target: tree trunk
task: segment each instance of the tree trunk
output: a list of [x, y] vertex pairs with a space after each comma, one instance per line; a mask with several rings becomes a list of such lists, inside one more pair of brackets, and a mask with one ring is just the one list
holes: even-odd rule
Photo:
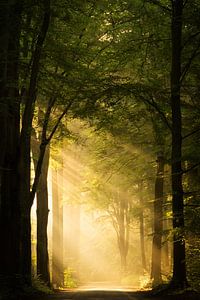
[[172, 52], [171, 75], [171, 98], [172, 120], [172, 150], [171, 154], [172, 168], [172, 200], [173, 222], [174, 237], [173, 244], [173, 272], [172, 285], [176, 286], [183, 287], [187, 284], [186, 273], [185, 250], [184, 227], [184, 210], [183, 197], [182, 174], [182, 167], [181, 163], [182, 157], [182, 123], [180, 91], [181, 87], [181, 61], [182, 27], [182, 22], [183, 0], [174, 0], [172, 3], [172, 22], [171, 26], [172, 42]]
[[19, 54], [19, 47], [21, 20], [21, 1], [2, 1], [0, 9], [0, 132], [1, 136], [0, 143], [0, 236], [1, 240], [0, 255], [0, 275], [2, 280], [6, 281], [7, 285], [15, 285], [16, 274], [19, 274], [19, 253], [20, 215], [18, 191], [19, 178], [17, 173], [19, 142], [20, 106], [18, 83], [19, 71], [18, 72]]
[[20, 248], [21, 252], [20, 253], [20, 274], [22, 277], [25, 284], [30, 285], [31, 285], [31, 220], [30, 216], [31, 206], [26, 204], [22, 207], [21, 208], [21, 225], [21, 229], [20, 244], [21, 242]]
[[59, 213], [62, 213], [62, 209], [60, 209], [61, 204], [61, 199], [59, 199], [58, 178], [58, 171], [56, 170], [52, 170], [52, 200], [53, 207], [52, 209], [53, 215], [52, 242], [52, 283], [55, 287], [59, 287], [63, 286], [63, 248], [62, 250], [63, 244], [63, 239], [62, 235], [63, 231], [62, 226], [62, 215]]
[[60, 270], [59, 278], [60, 286], [63, 287], [64, 283], [64, 272], [63, 255], [63, 164], [62, 162], [62, 166], [58, 173], [59, 175], [60, 188], [59, 191], [59, 228], [59, 245], [60, 243], [59, 252]]
[[20, 182], [19, 186], [20, 190], [19, 197], [20, 195], [21, 222], [21, 232], [20, 237], [21, 243], [20, 247], [21, 251], [21, 260], [20, 265], [21, 269], [20, 272], [26, 283], [26, 284], [31, 285], [31, 223], [30, 218], [31, 208], [32, 204], [30, 200], [30, 171], [31, 167], [30, 156], [30, 144], [29, 137], [24, 136], [23, 140], [21, 135], [20, 152], [20, 159], [19, 168], [20, 178]]
[[[50, 150], [48, 144], [45, 148], [44, 156], [41, 167], [41, 172], [38, 183], [37, 192], [36, 191], [37, 199], [37, 273], [40, 277], [43, 282], [50, 286], [49, 260], [48, 249], [48, 241], [47, 230], [49, 209], [48, 208], [48, 178], [49, 158]], [[35, 130], [32, 130], [32, 149], [33, 159], [35, 171], [35, 180], [37, 175], [38, 177], [37, 170], [39, 160], [41, 156], [41, 151], [40, 147], [42, 138], [40, 133], [38, 139]], [[43, 112], [39, 107], [38, 116], [38, 126], [41, 130], [43, 123]]]
[[169, 245], [168, 241], [165, 241], [165, 243], [163, 247], [163, 267], [166, 273], [169, 273], [170, 262], [169, 251]]
[[50, 20], [50, 4], [49, 0], [44, 0], [44, 14], [42, 23], [40, 31], [38, 37], [33, 55], [32, 67], [31, 71], [29, 87], [26, 99], [25, 107], [22, 120], [22, 126], [20, 138], [20, 145], [19, 168], [20, 180], [19, 191], [21, 214], [22, 212], [21, 221], [21, 273], [25, 280], [28, 285], [32, 284], [31, 283], [31, 234], [30, 217], [31, 207], [33, 203], [34, 195], [30, 190], [30, 177], [31, 161], [30, 157], [31, 139], [32, 123], [34, 111], [35, 102], [36, 98], [36, 93], [37, 79], [39, 71], [39, 64], [41, 56], [43, 46], [46, 36]]
[[143, 198], [141, 193], [142, 193], [143, 186], [142, 181], [139, 185], [140, 193], [139, 199], [140, 203], [140, 209], [141, 211], [139, 216], [140, 232], [140, 243], [141, 255], [141, 259], [143, 271], [144, 273], [147, 269], [146, 262], [145, 248], [144, 233], [144, 212]]
[[48, 186], [47, 181], [49, 162], [49, 147], [47, 147], [46, 150], [43, 162], [41, 175], [40, 176], [37, 192], [37, 273], [40, 277], [42, 281], [46, 283], [49, 287], [50, 285], [49, 262], [48, 249], [48, 239], [47, 234], [48, 216], [49, 212], [48, 205]]
[[164, 165], [164, 160], [163, 153], [159, 153], [157, 157], [157, 171], [155, 185], [155, 190], [154, 211], [154, 217], [153, 215], [154, 222], [153, 226], [154, 232], [153, 234], [152, 253], [151, 279], [153, 280], [153, 285], [157, 285], [161, 283], [162, 282], [161, 269], [161, 254], [162, 242], [163, 220], [163, 187], [164, 179], [163, 181]]
[[127, 202], [125, 198], [125, 200], [120, 198], [119, 201], [119, 208], [118, 225], [119, 229], [118, 234], [118, 244], [120, 253], [121, 263], [121, 272], [122, 276], [126, 273], [127, 267], [127, 259], [129, 244], [129, 232], [130, 228], [129, 227], [130, 223], [129, 210], [129, 204], [127, 199]]
[[[170, 252], [169, 243], [170, 243], [168, 239], [168, 234], [167, 234], [170, 229], [169, 219], [168, 221], [167, 216], [165, 212], [164, 222], [163, 223], [163, 228], [164, 232], [166, 232], [164, 237], [165, 241], [164, 241], [162, 257], [163, 257], [163, 267], [165, 274], [169, 274], [170, 270]], [[167, 204], [165, 207], [167, 213]]]

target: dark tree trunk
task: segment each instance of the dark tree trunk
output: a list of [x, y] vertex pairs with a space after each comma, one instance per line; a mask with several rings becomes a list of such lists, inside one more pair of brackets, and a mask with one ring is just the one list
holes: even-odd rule
[[172, 120], [172, 151], [171, 155], [172, 165], [172, 199], [173, 221], [174, 238], [173, 245], [173, 272], [172, 285], [183, 287], [187, 284], [186, 273], [185, 248], [184, 229], [184, 210], [183, 197], [182, 174], [182, 167], [181, 163], [182, 155], [182, 123], [180, 91], [181, 87], [181, 61], [182, 27], [182, 22], [183, 0], [174, 0], [172, 3], [172, 22], [171, 26], [172, 42], [172, 54], [171, 77], [171, 98]]
[[31, 206], [27, 205], [21, 206], [21, 215], [22, 213], [21, 220], [21, 228], [24, 228], [21, 230], [20, 243], [21, 241], [20, 250], [21, 250], [20, 255], [20, 273], [24, 281], [27, 285], [31, 285], [31, 221], [30, 214]]
[[162, 242], [163, 220], [163, 185], [164, 181], [163, 177], [164, 171], [164, 160], [163, 153], [159, 153], [157, 157], [157, 171], [155, 185], [155, 194], [154, 207], [153, 228], [154, 232], [153, 233], [152, 254], [151, 278], [153, 280], [153, 284], [156, 285], [160, 284], [162, 282], [161, 269], [161, 254]]
[[144, 206], [142, 194], [141, 194], [143, 189], [143, 185], [142, 181], [139, 185], [139, 190], [140, 194], [139, 199], [140, 203], [140, 207], [141, 211], [139, 216], [140, 232], [140, 242], [141, 258], [142, 266], [144, 273], [147, 269], [146, 262], [145, 248], [145, 244], [144, 223]]
[[41, 280], [45, 282], [46, 284], [50, 286], [49, 262], [48, 249], [48, 239], [47, 234], [48, 216], [49, 212], [48, 205], [48, 185], [47, 181], [49, 162], [49, 147], [47, 147], [46, 150], [43, 162], [41, 175], [40, 176], [37, 192], [37, 274], [40, 275]]
[[26, 99], [25, 107], [22, 120], [22, 126], [20, 140], [20, 158], [19, 158], [20, 190], [19, 197], [20, 195], [21, 219], [21, 274], [25, 279], [27, 284], [31, 284], [31, 236], [30, 215], [31, 207], [33, 203], [34, 193], [30, 193], [30, 177], [31, 161], [30, 156], [32, 123], [35, 103], [36, 97], [36, 93], [37, 79], [39, 71], [39, 65], [43, 46], [46, 36], [50, 20], [50, 4], [49, 0], [44, 0], [44, 15], [40, 31], [38, 37], [33, 55], [33, 59], [29, 87]]
[[163, 269], [165, 274], [169, 274], [170, 270], [170, 261], [171, 257], [170, 252], [170, 243], [168, 239], [168, 232], [171, 228], [170, 227], [169, 220], [167, 218], [167, 207], [168, 207], [167, 203], [165, 203], [165, 207], [166, 211], [164, 212], [164, 216], [163, 229], [165, 233], [164, 237], [163, 254], [162, 252], [163, 264]]
[[0, 254], [0, 275], [7, 285], [14, 284], [14, 278], [19, 272], [19, 243], [20, 225], [19, 227], [20, 214], [18, 192], [18, 187], [19, 179], [17, 170], [19, 142], [20, 106], [18, 84], [19, 70], [18, 72], [19, 54], [20, 24], [21, 22], [21, 1], [3, 1], [0, 6], [0, 133], [1, 137], [0, 142], [0, 237], [1, 241]]
[[[20, 197], [21, 220], [21, 224], [20, 241], [21, 243], [20, 248], [21, 252], [20, 259], [21, 257], [20, 266], [20, 272], [26, 283], [26, 284], [31, 285], [31, 223], [30, 216], [31, 208], [32, 204], [30, 200], [30, 171], [31, 167], [30, 156], [30, 147], [29, 134], [27, 135], [21, 136], [20, 151], [20, 160], [19, 167], [20, 181], [19, 185], [20, 191], [19, 195]], [[32, 129], [28, 126], [29, 130]]]
[[[32, 150], [34, 166], [35, 170], [35, 178], [34, 183], [37, 179], [36, 177], [39, 176], [36, 195], [37, 195], [37, 273], [40, 277], [43, 282], [50, 286], [49, 260], [48, 249], [48, 241], [47, 230], [49, 209], [48, 208], [48, 176], [49, 160], [50, 150], [48, 145], [45, 146], [44, 154], [41, 153], [41, 149], [40, 146], [42, 142], [42, 134], [39, 134], [38, 139], [35, 130], [32, 130]], [[38, 116], [38, 127], [40, 128], [39, 133], [43, 125], [43, 120], [44, 116], [42, 111], [39, 107]], [[40, 177], [37, 173], [38, 165], [42, 154], [43, 155], [42, 164], [40, 167], [41, 172]]]

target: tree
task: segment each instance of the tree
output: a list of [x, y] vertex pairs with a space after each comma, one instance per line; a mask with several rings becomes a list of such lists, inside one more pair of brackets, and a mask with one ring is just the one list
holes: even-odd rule
[[161, 269], [161, 254], [162, 242], [163, 220], [163, 188], [164, 178], [163, 180], [164, 174], [164, 159], [163, 152], [159, 152], [157, 158], [157, 171], [155, 183], [155, 190], [154, 211], [153, 221], [154, 223], [153, 227], [154, 229], [152, 245], [152, 260], [151, 279], [153, 279], [153, 285], [157, 285], [161, 283], [162, 282]]
[[143, 181], [141, 181], [138, 186], [139, 194], [139, 198], [141, 210], [139, 215], [140, 229], [140, 239], [141, 255], [141, 259], [143, 270], [144, 273], [147, 269], [146, 257], [145, 248], [145, 236], [144, 219], [144, 201], [142, 193], [144, 187], [143, 185]]
[[19, 85], [19, 45], [22, 5], [22, 1], [2, 1], [0, 9], [0, 58], [0, 130], [1, 134], [0, 157], [0, 234], [2, 246], [0, 252], [0, 276], [5, 283], [9, 285], [15, 285], [17, 279], [15, 274], [19, 273], [20, 261], [20, 217], [21, 217], [19, 205], [19, 177], [18, 168], [19, 142], [20, 118], [19, 114], [20, 108]]
[[173, 272], [172, 285], [183, 287], [187, 285], [186, 270], [185, 244], [184, 229], [184, 208], [183, 197], [182, 174], [182, 126], [181, 103], [181, 59], [182, 37], [182, 29], [183, 7], [183, 1], [172, 1], [172, 21], [171, 25], [172, 45], [171, 77], [171, 98], [172, 120], [172, 150], [171, 154], [172, 172], [172, 200], [173, 222], [174, 237], [173, 246]]
[[[50, 286], [49, 260], [48, 249], [47, 227], [49, 210], [48, 205], [48, 185], [47, 181], [48, 179], [48, 174], [50, 154], [50, 150], [48, 146], [45, 152], [39, 181], [36, 195], [37, 197], [37, 273], [41, 280]], [[44, 116], [39, 108], [38, 116], [39, 120], [38, 119], [39, 134], [32, 130], [32, 152], [35, 170], [36, 170], [39, 153], [39, 149], [41, 136], [40, 131], [41, 129], [39, 125], [41, 125], [41, 116]]]
[[35, 107], [37, 82], [39, 70], [39, 66], [42, 52], [42, 48], [45, 40], [49, 25], [50, 21], [50, 0], [44, 0], [43, 5], [43, 9], [44, 13], [42, 22], [33, 54], [32, 59], [31, 71], [29, 84], [27, 92], [26, 101], [23, 113], [22, 120], [22, 126], [20, 136], [20, 144], [19, 167], [20, 182], [19, 191], [20, 202], [21, 218], [21, 238], [20, 236], [21, 244], [21, 264], [21, 270], [20, 272], [22, 276], [27, 282], [29, 285], [31, 282], [31, 235], [30, 212], [33, 202], [35, 194], [35, 191], [31, 190], [30, 173], [31, 157], [30, 159], [31, 141], [31, 134], [33, 115], [34, 105]]
[[[62, 204], [63, 198], [63, 193], [62, 191], [63, 187], [61, 183], [62, 178], [58, 175], [62, 175], [57, 166], [57, 168], [56, 169], [52, 169], [52, 211], [53, 215], [52, 232], [52, 282], [53, 286], [57, 287], [61, 287], [63, 286], [64, 276], [63, 278], [64, 273], [63, 262], [63, 202]], [[61, 168], [62, 170], [62, 165]]]

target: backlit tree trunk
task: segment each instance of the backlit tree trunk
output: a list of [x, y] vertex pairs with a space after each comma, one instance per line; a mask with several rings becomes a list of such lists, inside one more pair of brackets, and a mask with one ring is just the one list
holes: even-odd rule
[[62, 185], [60, 185], [60, 178], [58, 172], [58, 170], [54, 169], [56, 170], [52, 170], [52, 203], [53, 207], [52, 212], [53, 212], [52, 237], [52, 282], [54, 286], [58, 288], [63, 286], [63, 211], [61, 207], [62, 207], [62, 198], [61, 200], [62, 192], [59, 190], [62, 189]]
[[163, 153], [159, 153], [157, 157], [157, 171], [155, 185], [155, 190], [154, 211], [154, 222], [153, 227], [154, 231], [153, 233], [152, 254], [152, 258], [151, 279], [153, 280], [153, 284], [156, 285], [160, 284], [162, 282], [161, 269], [161, 254], [162, 242], [163, 220], [163, 187], [164, 179], [163, 181], [164, 167], [164, 160]]
[[142, 193], [143, 188], [143, 184], [142, 181], [139, 185], [139, 190], [140, 194], [139, 199], [140, 203], [140, 207], [141, 211], [139, 216], [140, 236], [140, 243], [141, 255], [141, 259], [143, 271], [145, 271], [147, 270], [146, 261], [145, 248], [145, 244], [144, 235], [145, 237], [144, 230], [144, 208], [143, 197], [141, 193]]
[[60, 271], [59, 278], [60, 286], [63, 287], [64, 283], [64, 271], [63, 254], [63, 163], [62, 161], [62, 166], [58, 173], [59, 175], [60, 188], [59, 191], [59, 228], [59, 245], [60, 243], [59, 251]]
[[37, 274], [40, 276], [41, 280], [48, 284], [50, 287], [49, 261], [48, 248], [47, 226], [48, 224], [48, 216], [49, 212], [48, 205], [48, 185], [47, 181], [49, 162], [49, 147], [47, 147], [46, 150], [43, 162], [42, 170], [39, 181], [37, 192]]
[[[129, 208], [130, 210], [128, 199], [120, 198], [118, 200], [119, 202], [118, 206], [119, 204], [117, 219], [117, 228], [118, 245], [120, 254], [121, 262], [121, 270], [122, 276], [126, 273], [127, 265], [127, 257], [129, 248], [129, 244], [130, 224]], [[120, 195], [117, 196], [120, 197]]]
[[[37, 273], [40, 277], [43, 282], [50, 286], [49, 260], [48, 249], [48, 241], [47, 230], [49, 209], [48, 208], [48, 178], [49, 160], [50, 152], [49, 145], [46, 145], [45, 151], [41, 168], [41, 173], [39, 179], [37, 191], [36, 196], [37, 194]], [[38, 113], [38, 124], [39, 132], [38, 137], [34, 128], [32, 131], [32, 149], [33, 159], [35, 171], [35, 176], [37, 176], [36, 171], [38, 165], [39, 157], [41, 154], [40, 150], [40, 146], [42, 138], [41, 130], [43, 123], [44, 115], [40, 107]]]

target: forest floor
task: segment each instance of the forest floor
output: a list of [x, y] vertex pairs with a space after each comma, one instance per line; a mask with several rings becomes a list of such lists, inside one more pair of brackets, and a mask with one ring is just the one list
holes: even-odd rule
[[116, 285], [109, 285], [98, 283], [95, 286], [93, 282], [92, 284], [83, 285], [78, 288], [59, 290], [55, 290], [50, 294], [46, 294], [43, 292], [39, 292], [35, 290], [27, 294], [15, 292], [11, 292], [5, 296], [3, 298], [0, 291], [0, 300], [200, 300], [200, 293], [188, 290], [183, 293], [171, 292], [171, 294], [167, 294], [166, 290], [158, 290], [142, 290], [138, 287], [132, 287]]
[[32, 298], [18, 299], [21, 300], [200, 300], [200, 294], [193, 292], [185, 292], [184, 294], [164, 295], [154, 295], [150, 292], [145, 291], [115, 290], [84, 290], [75, 289], [71, 290], [66, 290], [55, 292], [54, 294], [48, 295], [39, 296]]

